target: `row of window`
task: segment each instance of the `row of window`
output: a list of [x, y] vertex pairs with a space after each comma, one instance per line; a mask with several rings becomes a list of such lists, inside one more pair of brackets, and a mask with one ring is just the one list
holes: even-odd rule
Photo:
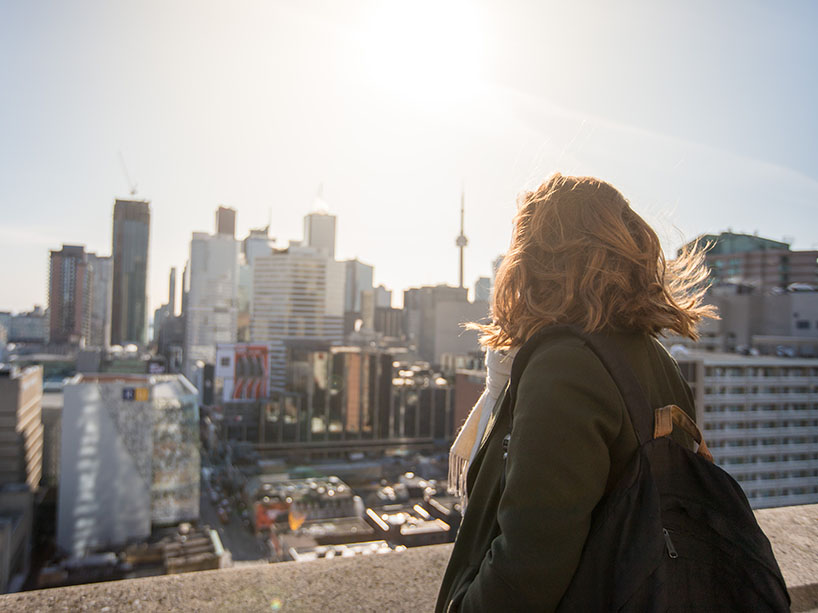
[[796, 420], [759, 421], [724, 422], [704, 423], [704, 429], [714, 431], [768, 428], [809, 427], [814, 427], [818, 428], [818, 419], [806, 419]]
[[784, 403], [744, 403], [732, 405], [725, 403], [721, 403], [717, 405], [705, 404], [705, 413], [742, 412], [772, 412], [801, 411], [814, 410], [818, 409], [818, 402], [804, 403], [806, 402], [788, 402]]
[[818, 486], [814, 487], [802, 487], [786, 488], [757, 490], [751, 490], [750, 492], [746, 492], [748, 498], [752, 499], [783, 496], [794, 495], [799, 495], [818, 494]]
[[771, 366], [767, 367], [755, 367], [733, 366], [725, 367], [705, 366], [705, 376], [710, 377], [739, 376], [762, 377], [818, 377], [818, 367], [799, 366], [775, 367]]
[[752, 473], [733, 475], [737, 482], [765, 481], [783, 479], [818, 477], [818, 470], [801, 470], [797, 471], [760, 473]]
[[760, 445], [765, 446], [777, 445], [806, 444], [818, 444], [818, 436], [785, 436], [781, 437], [754, 438], [750, 439], [720, 440], [707, 441], [708, 447], [712, 448], [731, 447], [752, 447]]
[[800, 394], [814, 393], [818, 392], [818, 385], [800, 385], [798, 386], [733, 386], [705, 387], [704, 392], [706, 396], [716, 396], [730, 394], [740, 395], [747, 394], [791, 394], [795, 393]]
[[818, 453], [788, 453], [786, 454], [762, 455], [757, 455], [730, 457], [718, 459], [717, 463], [720, 465], [743, 465], [748, 464], [792, 462], [801, 462], [818, 460]]

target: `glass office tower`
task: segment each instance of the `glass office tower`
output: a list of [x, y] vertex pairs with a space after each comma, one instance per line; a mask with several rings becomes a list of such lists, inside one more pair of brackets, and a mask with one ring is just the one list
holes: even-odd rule
[[143, 346], [146, 341], [147, 315], [147, 295], [146, 291], [150, 224], [150, 203], [146, 201], [134, 201], [116, 200], [114, 210], [112, 247], [113, 261], [113, 274], [111, 343], [121, 345], [132, 343]]

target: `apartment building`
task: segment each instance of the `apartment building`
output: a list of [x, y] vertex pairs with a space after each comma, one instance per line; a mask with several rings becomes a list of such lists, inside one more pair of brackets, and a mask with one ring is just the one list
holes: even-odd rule
[[818, 503], [818, 359], [681, 351], [674, 352], [682, 370], [694, 392], [698, 414], [697, 419], [717, 464], [729, 472], [742, 486], [753, 508], [760, 508]]
[[343, 322], [345, 265], [330, 258], [323, 249], [292, 244], [286, 249], [273, 251], [270, 255], [256, 256], [253, 268], [253, 287], [251, 309], [251, 338], [253, 343], [268, 344], [270, 348], [270, 375], [272, 388], [284, 389], [286, 381], [286, 342], [292, 340], [320, 341], [339, 344], [343, 338]]

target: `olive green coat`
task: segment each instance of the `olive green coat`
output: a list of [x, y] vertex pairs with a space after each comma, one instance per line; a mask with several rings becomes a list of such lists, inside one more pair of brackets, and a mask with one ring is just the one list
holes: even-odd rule
[[[509, 431], [510, 415], [508, 399], [497, 403], [482, 444], [468, 472], [468, 505], [438, 596], [436, 611], [553, 611], [557, 606], [578, 564], [595, 506], [616, 481], [637, 448], [636, 437], [621, 396], [613, 380], [591, 349], [580, 338], [567, 334], [547, 339], [532, 355], [519, 384], [507, 460], [505, 488], [500, 481], [504, 468], [502, 440]], [[694, 417], [694, 399], [674, 360], [652, 336], [636, 334], [611, 334], [614, 341], [633, 370], [653, 407], [677, 404]]]

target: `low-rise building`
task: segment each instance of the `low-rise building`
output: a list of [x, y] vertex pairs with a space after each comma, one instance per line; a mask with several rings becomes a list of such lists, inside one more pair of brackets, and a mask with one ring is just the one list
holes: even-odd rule
[[[266, 398], [236, 398], [222, 403], [220, 418], [226, 440], [252, 442], [261, 454], [284, 454], [316, 457], [329, 454], [377, 452], [400, 445], [429, 448], [447, 446], [453, 437], [454, 427], [452, 416], [453, 385], [426, 364], [399, 362], [402, 351], [369, 347], [332, 346], [318, 341], [289, 340], [286, 345], [287, 366], [284, 390], [273, 389]], [[216, 377], [223, 395], [232, 388], [232, 396], [236, 396], [237, 384], [229, 376], [236, 369], [225, 355], [225, 377]], [[249, 384], [252, 388], [261, 379], [249, 377]]]
[[337, 477], [291, 479], [285, 475], [269, 475], [252, 478], [246, 484], [244, 493], [248, 506], [253, 507], [252, 519], [256, 531], [273, 528], [277, 526], [293, 526], [296, 522], [299, 528], [306, 521], [312, 522], [337, 518], [360, 517], [362, 504], [351, 488]]
[[217, 569], [226, 567], [230, 562], [230, 556], [224, 549], [217, 531], [206, 525], [195, 527], [183, 522], [177, 527], [160, 531], [148, 540], [137, 542], [115, 550], [97, 552], [81, 558], [68, 558], [43, 568], [38, 577], [38, 588], [50, 588], [87, 583]]
[[7, 342], [12, 343], [22, 343], [36, 345], [42, 345], [48, 341], [48, 321], [47, 312], [42, 309], [40, 305], [35, 305], [33, 310], [12, 315], [8, 318], [7, 335]]
[[444, 521], [431, 515], [421, 504], [415, 504], [411, 506], [397, 505], [384, 507], [376, 511], [370, 508], [366, 510], [365, 518], [373, 528], [376, 536], [394, 546], [415, 547], [449, 542], [453, 536], [450, 525]]
[[154, 528], [198, 519], [200, 474], [198, 405], [196, 389], [181, 375], [100, 375], [79, 375], [65, 386], [60, 457], [57, 545], [69, 556], [80, 557], [94, 550], [121, 545], [132, 539], [146, 539]]
[[384, 540], [346, 544], [297, 547], [290, 547], [288, 551], [289, 556], [293, 561], [300, 562], [311, 561], [319, 559], [344, 558], [389, 553], [393, 551], [402, 551], [406, 548], [402, 546], [393, 548]]

